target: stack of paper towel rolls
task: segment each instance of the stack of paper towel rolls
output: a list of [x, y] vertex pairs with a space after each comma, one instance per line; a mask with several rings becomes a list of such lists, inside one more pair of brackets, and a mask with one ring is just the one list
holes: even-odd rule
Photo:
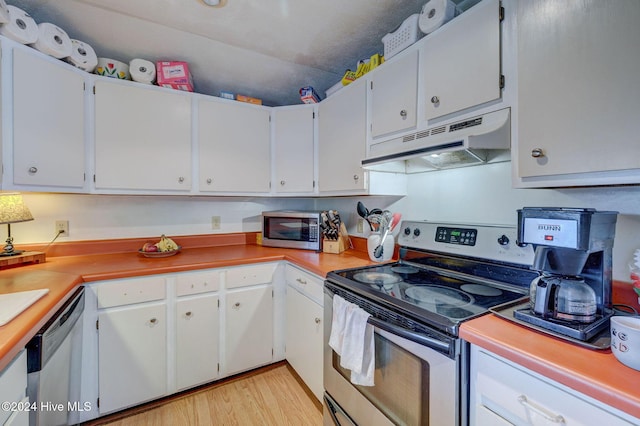
[[72, 46], [72, 50], [70, 55], [65, 60], [76, 67], [88, 72], [93, 72], [98, 62], [97, 56], [93, 48], [88, 44], [79, 40], [71, 39]]
[[4, 23], [0, 26], [0, 34], [22, 44], [32, 44], [36, 42], [38, 38], [38, 26], [34, 20], [23, 10], [11, 5], [4, 5], [8, 11], [8, 22]]
[[153, 84], [156, 78], [156, 69], [155, 64], [147, 60], [137, 58], [130, 61], [129, 68], [131, 79], [137, 82], [148, 84]]
[[420, 29], [424, 34], [428, 34], [434, 31], [457, 15], [457, 6], [450, 0], [428, 0], [423, 7], [418, 20], [418, 25]]

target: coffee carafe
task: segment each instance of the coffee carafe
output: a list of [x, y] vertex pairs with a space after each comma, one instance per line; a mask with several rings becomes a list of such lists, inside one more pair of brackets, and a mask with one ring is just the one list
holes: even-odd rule
[[608, 327], [608, 318], [612, 315], [611, 286], [612, 251], [617, 212], [570, 208], [524, 208], [518, 211], [518, 243], [523, 244], [532, 244], [536, 250], [532, 268], [541, 273], [530, 285], [530, 305], [528, 309], [514, 311], [515, 318], [571, 338], [586, 341]]

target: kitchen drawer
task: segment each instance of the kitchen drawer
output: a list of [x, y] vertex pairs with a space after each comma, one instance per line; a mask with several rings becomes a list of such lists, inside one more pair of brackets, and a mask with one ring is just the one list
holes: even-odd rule
[[191, 273], [185, 273], [176, 275], [176, 295], [181, 296], [205, 293], [218, 291], [220, 282], [220, 270], [216, 270], [212, 271]]
[[323, 285], [324, 281], [318, 276], [302, 270], [292, 265], [288, 264], [285, 267], [285, 280], [288, 285], [295, 288], [313, 300], [323, 306]]
[[478, 419], [484, 418], [480, 413], [487, 414], [484, 407], [497, 415], [493, 419], [503, 418], [492, 424], [501, 424], [502, 419], [517, 425], [536, 425], [557, 424], [580, 425], [599, 424], [611, 426], [632, 424], [614, 413], [612, 407], [610, 412], [598, 402], [574, 391], [564, 389], [558, 384], [549, 380], [545, 380], [483, 351], [479, 350], [477, 354], [477, 372], [475, 384], [472, 388], [472, 392], [476, 392], [474, 406], [471, 411], [477, 410], [474, 424], [481, 425]]
[[99, 309], [164, 299], [166, 296], [166, 282], [164, 277], [152, 276], [150, 277], [129, 279], [99, 283], [97, 290], [97, 300]]
[[254, 265], [228, 269], [226, 272], [226, 288], [230, 289], [259, 284], [271, 283], [277, 264], [271, 263]]
[[[0, 402], [17, 403], [23, 400], [26, 394], [27, 380], [27, 371], [26, 350], [23, 349], [14, 359], [0, 374]], [[4, 425], [11, 415], [13, 411], [4, 409], [0, 411], [0, 424]]]

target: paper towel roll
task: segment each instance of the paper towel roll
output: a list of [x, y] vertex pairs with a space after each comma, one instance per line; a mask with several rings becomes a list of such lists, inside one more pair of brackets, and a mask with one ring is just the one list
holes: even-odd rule
[[9, 10], [8, 10], [6, 2], [4, 0], [0, 0], [0, 24], [5, 24], [9, 22], [10, 21], [9, 14]]
[[136, 58], [130, 61], [129, 68], [130, 75], [132, 80], [142, 83], [151, 84], [155, 81], [156, 77], [156, 69], [154, 63], [143, 59]]
[[72, 46], [72, 53], [65, 60], [76, 67], [88, 72], [92, 72], [98, 64], [97, 55], [91, 46], [84, 42], [73, 39], [71, 40]]
[[70, 56], [72, 52], [72, 45], [71, 40], [65, 31], [53, 24], [49, 23], [40, 23], [38, 26], [38, 38], [36, 42], [32, 44], [32, 47], [42, 52], [58, 59]]
[[420, 30], [425, 34], [431, 33], [450, 20], [456, 15], [456, 5], [450, 0], [428, 0], [426, 4], [423, 7], [418, 22]]
[[1, 34], [13, 40], [23, 44], [31, 44], [36, 42], [38, 38], [38, 27], [35, 21], [24, 11], [12, 5], [8, 5], [7, 8], [9, 12], [9, 22], [0, 26], [0, 34]]

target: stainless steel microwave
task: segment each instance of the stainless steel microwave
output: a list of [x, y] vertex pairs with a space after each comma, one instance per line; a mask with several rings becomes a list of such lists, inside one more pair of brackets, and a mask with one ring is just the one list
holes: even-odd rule
[[322, 251], [322, 238], [320, 230], [320, 212], [300, 211], [282, 211], [271, 211], [262, 213], [262, 244], [266, 246], [302, 249]]

